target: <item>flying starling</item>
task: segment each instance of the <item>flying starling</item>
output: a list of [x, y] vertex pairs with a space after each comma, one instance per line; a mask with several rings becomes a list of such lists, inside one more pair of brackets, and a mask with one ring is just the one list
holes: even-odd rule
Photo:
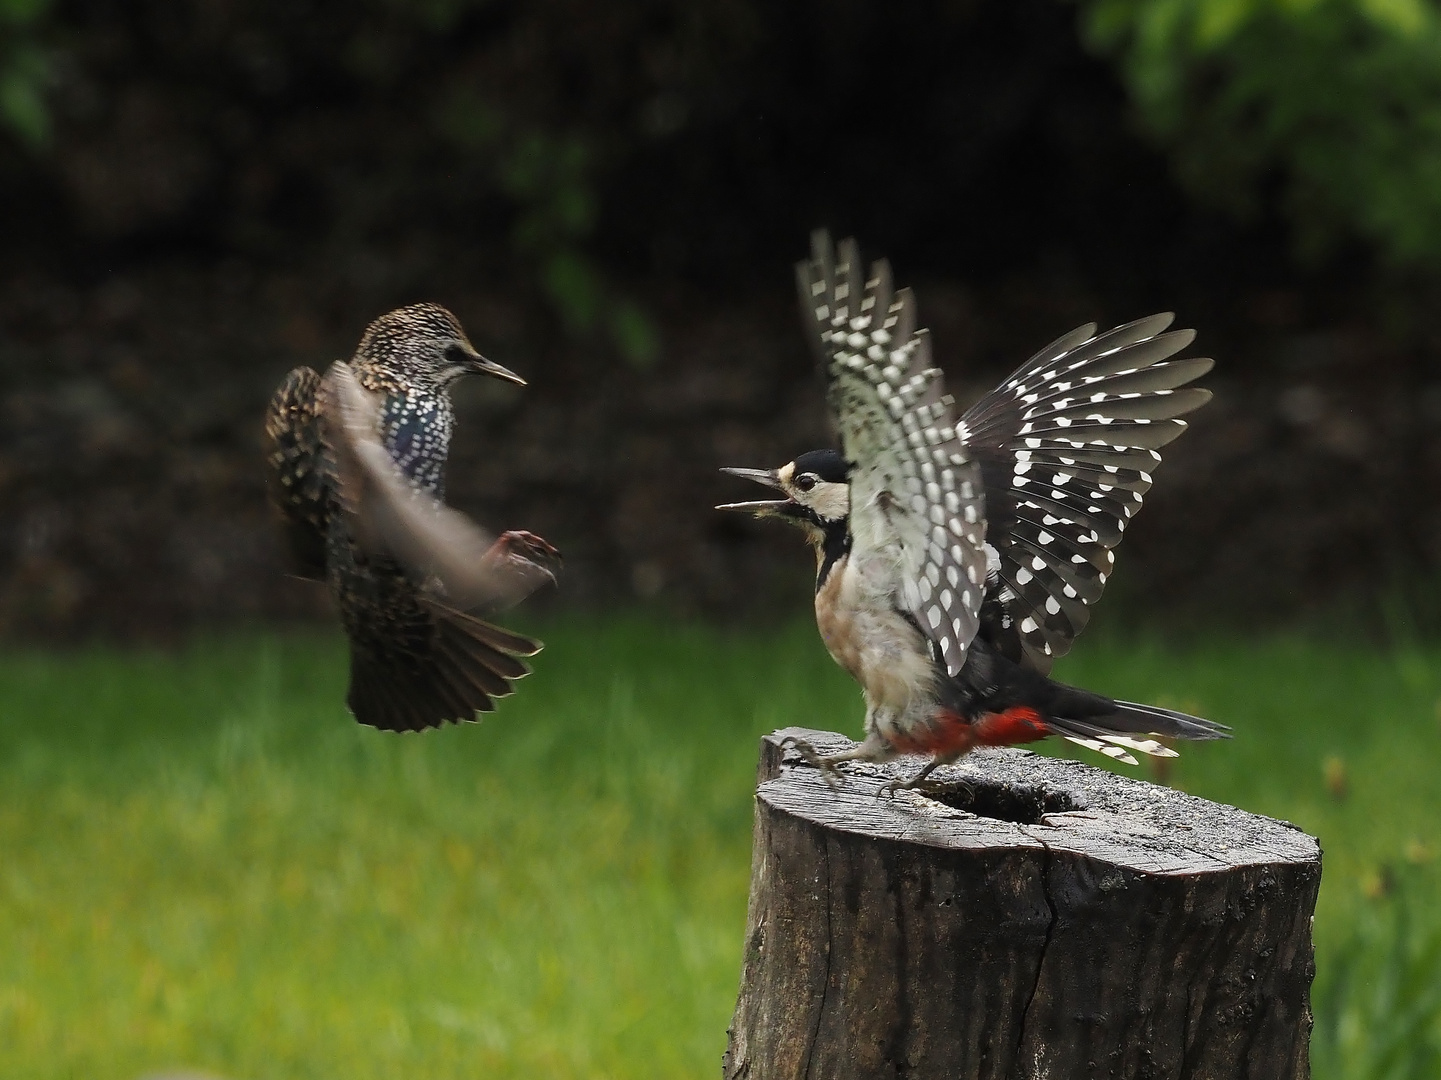
[[444, 506], [444, 471], [455, 418], [448, 388], [463, 375], [479, 373], [524, 386], [524, 379], [478, 353], [451, 312], [431, 303], [393, 310], [368, 326], [350, 363], [334, 362], [323, 377], [304, 365], [291, 371], [270, 401], [266, 419], [270, 495], [280, 515], [296, 573], [329, 583], [350, 642], [349, 708], [359, 722], [386, 730], [420, 730], [473, 718], [512, 691], [511, 682], [530, 672], [523, 659], [540, 651], [541, 643], [491, 624], [480, 616], [510, 606], [556, 576], [559, 552], [534, 534], [516, 531], [493, 538], [459, 512]]

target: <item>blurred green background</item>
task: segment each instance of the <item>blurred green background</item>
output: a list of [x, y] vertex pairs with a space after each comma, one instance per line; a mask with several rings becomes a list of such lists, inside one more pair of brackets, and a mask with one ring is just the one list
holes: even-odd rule
[[[19, 654], [0, 664], [0, 1054], [6, 1078], [124, 1080], [182, 1064], [234, 1078], [688, 1077], [717, 1076], [740, 967], [750, 862], [751, 800], [759, 735], [790, 723], [857, 732], [861, 711], [857, 689], [826, 655], [810, 624], [743, 633], [628, 616], [552, 621], [535, 675], [485, 723], [404, 738], [357, 727], [343, 712], [343, 645], [331, 635], [227, 636], [166, 653]], [[1435, 803], [1441, 729], [1441, 646], [1358, 648], [1292, 635], [1166, 647], [1138, 637], [1100, 636], [1063, 662], [1062, 677], [1120, 696], [1187, 708], [1235, 725], [1235, 741], [1187, 747], [1165, 782], [1297, 823], [1322, 838], [1326, 865], [1316, 920], [1315, 1075], [1322, 1079], [1434, 1077], [1441, 1057], [1441, 885]]]
[[[1441, 786], [1441, 7], [1432, 0], [936, 0], [899, 4], [740, 0], [0, 0], [0, 866], [0, 1075], [132, 1079], [173, 1065], [253, 1077], [714, 1076], [740, 968], [755, 746], [762, 731], [797, 723], [858, 733], [858, 697], [806, 625], [810, 569], [793, 536], [709, 512], [735, 492], [716, 467], [777, 464], [828, 440], [817, 382], [794, 316], [790, 265], [817, 224], [857, 238], [914, 285], [950, 384], [966, 402], [1072, 325], [1176, 309], [1217, 363], [1214, 400], [1170, 451], [1094, 627], [1059, 673], [1098, 690], [1198, 711], [1235, 727], [1234, 742], [1194, 748], [1160, 781], [1294, 821], [1322, 838], [1327, 864], [1317, 921], [1316, 1076], [1335, 1079], [1441, 1077]], [[525, 615], [550, 642], [534, 676], [487, 724], [401, 740], [354, 728], [340, 704], [345, 660], [322, 593], [286, 578], [263, 495], [258, 418], [285, 370], [346, 355], [371, 317], [417, 299], [452, 306], [481, 350], [525, 375], [530, 387], [461, 386], [450, 497], [490, 526], [535, 528], [566, 552], [564, 588]]]

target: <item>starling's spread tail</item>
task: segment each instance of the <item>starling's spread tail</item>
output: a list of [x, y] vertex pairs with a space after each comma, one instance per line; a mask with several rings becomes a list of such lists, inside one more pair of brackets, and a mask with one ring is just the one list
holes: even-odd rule
[[1230, 733], [1226, 726], [1176, 711], [1148, 705], [1116, 701], [1110, 711], [1082, 719], [1048, 718], [1047, 727], [1054, 733], [1074, 743], [1129, 764], [1138, 764], [1128, 751], [1132, 750], [1158, 757], [1176, 757], [1176, 752], [1150, 736], [1188, 740], [1229, 739]]
[[511, 682], [530, 673], [530, 667], [520, 658], [538, 654], [542, 643], [503, 629], [429, 599], [420, 600], [430, 618], [431, 632], [425, 644], [381, 653], [352, 649], [350, 686], [346, 701], [358, 722], [386, 730], [420, 730], [475, 719], [475, 713], [494, 711], [494, 699], [513, 693]]

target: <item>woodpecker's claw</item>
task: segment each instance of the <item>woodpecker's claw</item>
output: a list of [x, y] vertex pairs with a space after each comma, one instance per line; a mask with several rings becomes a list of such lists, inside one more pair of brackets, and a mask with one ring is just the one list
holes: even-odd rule
[[877, 798], [884, 796], [892, 796], [899, 791], [916, 791], [925, 795], [936, 795], [941, 793], [951, 786], [943, 782], [918, 778], [906, 781], [897, 779], [886, 782], [877, 791]]
[[835, 761], [819, 753], [808, 741], [789, 735], [781, 743], [782, 750], [794, 750], [806, 763], [819, 770], [828, 787], [835, 791], [838, 787], [837, 778], [840, 774]]
[[883, 784], [877, 792], [877, 798], [886, 795], [893, 796], [897, 791], [904, 790], [920, 791], [924, 794], [937, 794], [948, 786], [941, 782], [928, 779], [930, 773], [942, 762], [938, 759], [933, 759], [926, 764], [915, 776], [908, 780], [895, 779]]

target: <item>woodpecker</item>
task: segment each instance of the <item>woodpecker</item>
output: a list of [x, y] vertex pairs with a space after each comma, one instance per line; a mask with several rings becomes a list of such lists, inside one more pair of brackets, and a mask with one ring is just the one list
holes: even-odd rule
[[857, 245], [848, 239], [835, 250], [824, 232], [814, 235], [812, 259], [796, 265], [803, 319], [826, 378], [828, 406], [842, 449], [810, 451], [778, 469], [723, 469], [777, 490], [779, 498], [721, 505], [720, 509], [782, 519], [804, 530], [817, 555], [815, 610], [820, 634], [832, 657], [862, 685], [866, 704], [865, 740], [851, 752], [823, 757], [801, 742], [796, 749], [830, 775], [844, 760], [881, 761], [902, 753], [930, 755], [920, 773], [894, 788], [923, 787], [931, 771], [982, 745], [1015, 745], [1055, 735], [1131, 765], [1133, 752], [1175, 757], [1156, 737], [1207, 739], [1228, 737], [1224, 726], [1167, 709], [1115, 700], [1051, 680], [1047, 673], [1085, 626], [1113, 568], [1112, 551], [1143, 502], [1164, 447], [1186, 428], [1181, 417], [1209, 401], [1210, 391], [1186, 386], [1212, 368], [1210, 358], [1170, 359], [1193, 341], [1193, 330], [1167, 331], [1172, 314], [1156, 315], [1098, 334], [1094, 323], [1080, 327], [1041, 350], [957, 420], [909, 289], [894, 290], [888, 263], [878, 261], [865, 279]]
[[444, 469], [455, 418], [448, 390], [457, 379], [474, 372], [524, 387], [524, 379], [475, 350], [454, 315], [436, 304], [419, 304], [389, 312], [368, 326], [351, 361], [336, 361], [323, 377], [307, 366], [290, 371], [270, 402], [265, 421], [270, 497], [281, 519], [296, 574], [329, 583], [351, 646], [347, 705], [357, 721], [385, 730], [422, 730], [494, 710], [494, 699], [512, 693], [512, 682], [530, 672], [523, 658], [537, 654], [542, 644], [477, 617], [511, 605], [545, 582], [553, 581], [560, 562], [558, 551], [534, 534], [514, 530], [494, 539], [444, 501]]

